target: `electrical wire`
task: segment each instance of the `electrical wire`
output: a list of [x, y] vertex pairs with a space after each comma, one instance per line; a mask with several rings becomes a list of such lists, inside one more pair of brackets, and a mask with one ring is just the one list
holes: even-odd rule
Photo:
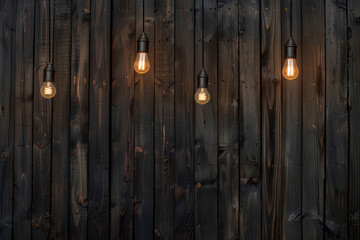
[[202, 68], [204, 68], [204, 0], [202, 0]]

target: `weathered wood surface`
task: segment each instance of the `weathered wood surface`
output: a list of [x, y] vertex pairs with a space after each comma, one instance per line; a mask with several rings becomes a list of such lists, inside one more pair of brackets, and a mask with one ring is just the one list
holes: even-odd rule
[[240, 176], [243, 178], [261, 177], [261, 88], [261, 64], [260, 59], [261, 55], [261, 31], [260, 26], [261, 20], [260, 15], [261, 11], [260, 6], [260, 0], [251, 1], [245, 0], [241, 0], [239, 3], [239, 75], [239, 132], [240, 158]]
[[3, 0], [0, 3], [0, 67], [0, 238], [5, 240], [12, 239], [13, 209], [13, 186], [14, 172], [13, 165], [14, 161], [13, 146], [14, 117], [15, 103], [14, 92], [15, 78], [13, 77], [15, 72], [13, 68], [15, 61], [15, 56], [11, 53], [17, 47], [14, 43], [15, 38], [13, 30], [15, 29], [15, 23], [16, 7], [13, 1]]
[[[202, 0], [195, 0], [195, 70], [193, 78], [196, 92], [197, 88], [197, 76], [202, 67], [201, 65], [202, 53], [204, 56], [204, 67], [209, 76], [209, 83], [208, 90], [211, 96], [209, 104], [203, 105], [195, 104], [195, 199], [195, 239], [217, 239], [218, 235], [217, 228], [217, 208], [212, 206], [217, 206], [217, 171], [218, 167], [217, 154], [217, 80], [218, 75], [217, 66], [217, 37], [217, 1], [213, 0], [203, 1], [204, 5], [202, 9]], [[202, 26], [202, 14], [204, 14], [204, 26]], [[202, 51], [202, 40], [204, 41], [204, 53]], [[205, 38], [202, 39], [202, 31]]]
[[89, 182], [88, 192], [89, 196], [88, 215], [88, 239], [108, 239], [110, 235], [110, 199], [109, 195], [110, 187], [109, 167], [110, 163], [110, 82], [111, 42], [111, 0], [91, 0], [91, 7], [92, 11], [90, 29], [90, 53], [89, 114], [89, 172], [88, 176]]
[[261, 35], [261, 50], [262, 82], [262, 223], [262, 239], [279, 239], [283, 237], [283, 223], [282, 223], [284, 199], [285, 195], [284, 188], [284, 166], [282, 138], [281, 77], [281, 32], [278, 30], [281, 29], [281, 0], [270, 1], [261, 0], [261, 17], [262, 21], [261, 26], [262, 30]]
[[360, 239], [360, 180], [359, 176], [360, 170], [360, 150], [359, 146], [360, 138], [360, 87], [359, 81], [360, 77], [360, 27], [359, 23], [360, 11], [360, 1], [349, 0], [347, 9], [348, 19], [348, 26], [349, 30], [348, 34], [349, 52], [349, 111], [349, 141], [350, 146], [349, 159], [349, 235], [348, 238], [353, 240]]
[[[281, 142], [283, 163], [284, 168], [280, 170], [282, 179], [280, 180], [284, 187], [283, 191], [285, 192], [283, 200], [283, 206], [278, 206], [283, 208], [283, 214], [282, 218], [283, 224], [283, 238], [286, 239], [300, 240], [302, 238], [301, 231], [301, 201], [302, 187], [301, 189], [302, 179], [301, 165], [302, 159], [302, 137], [301, 133], [302, 127], [302, 100], [301, 96], [302, 92], [302, 77], [301, 72], [296, 80], [288, 80], [282, 77], [282, 131], [283, 133]], [[301, 1], [293, 1], [291, 6], [291, 0], [282, 0], [282, 45], [284, 47], [290, 36], [290, 26], [291, 8], [292, 6], [292, 37], [297, 45], [296, 59], [299, 69], [303, 69], [301, 65], [302, 61], [301, 10]], [[284, 64], [285, 49], [282, 46], [282, 64]]]
[[[359, 239], [360, 220], [358, 127], [359, 117], [358, 57], [360, 4], [355, 0], [293, 1], [293, 36], [298, 46], [297, 59], [301, 74], [297, 80], [288, 81], [281, 77], [285, 41], [289, 38], [290, 0], [228, 0], [224, 1], [204, 0], [205, 28], [201, 27], [202, 1], [178, 0], [113, 0], [35, 0], [0, 1], [0, 239], [267, 239]], [[55, 82], [58, 92], [53, 100], [42, 99], [39, 89], [43, 83], [43, 70], [49, 60], [49, 12], [52, 8], [55, 13]], [[209, 74], [211, 101], [206, 106], [195, 105], [196, 77], [201, 68], [201, 37], [203, 29], [205, 38], [205, 68]], [[132, 68], [136, 54], [136, 41], [142, 30], [145, 9], [145, 31], [149, 38], [151, 71], [144, 75], [137, 75]]]
[[194, 171], [195, 167], [194, 162], [194, 131], [195, 127], [194, 122], [194, 95], [195, 91], [194, 86], [194, 40], [193, 36], [194, 32], [194, 4], [192, 0], [180, 0], [175, 2], [175, 45], [174, 49], [175, 55], [175, 105], [175, 192], [175, 239], [194, 239]]
[[348, 83], [347, 64], [348, 60], [347, 37], [347, 20], [346, 1], [335, 2], [330, 0], [326, 0], [325, 4], [326, 16], [326, 84], [325, 90], [326, 92], [326, 144], [325, 151], [326, 157], [325, 184], [326, 182], [325, 203], [325, 239], [333, 239], [337, 238], [348, 239], [348, 149], [349, 145], [348, 140], [348, 91]]
[[14, 179], [13, 196], [14, 200], [13, 219], [13, 239], [31, 239], [31, 234], [32, 180], [32, 157], [33, 111], [33, 75], [34, 63], [33, 59], [34, 49], [34, 30], [35, 2], [23, 1], [18, 1], [16, 9], [16, 22], [15, 41], [16, 51], [13, 56], [16, 62], [13, 81], [15, 81], [15, 109], [14, 148]]
[[[32, 191], [32, 229], [28, 234], [32, 234], [32, 239], [48, 239], [50, 236], [51, 212], [51, 160], [52, 138], [52, 100], [47, 100], [41, 96], [40, 89], [43, 84], [43, 77], [44, 69], [49, 60], [49, 12], [51, 8], [49, 1], [43, 1], [37, 0], [35, 3], [35, 25], [34, 54], [34, 66], [33, 70], [34, 74], [33, 95], [33, 164]], [[51, 20], [50, 27], [52, 30], [53, 25]]]
[[217, 127], [218, 135], [218, 203], [219, 207], [218, 216], [218, 239], [238, 239], [239, 217], [239, 147], [238, 141], [239, 137], [238, 125], [239, 101], [239, 62], [238, 53], [239, 55], [238, 30], [239, 25], [238, 16], [238, 1], [228, 1], [218, 5], [218, 17], [217, 21], [218, 25], [218, 66], [218, 82], [217, 86], [218, 90], [218, 123]]
[[262, 231], [261, 222], [261, 182], [259, 178], [240, 178], [240, 197], [239, 224], [239, 239], [250, 239], [257, 240], [262, 239], [261, 235]]
[[302, 69], [301, 73], [302, 77], [302, 173], [302, 239], [312, 239], [316, 240], [323, 239], [324, 196], [324, 183], [325, 175], [324, 171], [325, 155], [325, 38], [325, 23], [324, 19], [325, 15], [325, 5], [323, 1], [303, 0], [302, 5]]
[[90, 4], [90, 0], [74, 0], [72, 3], [72, 30], [71, 34], [72, 38], [71, 52], [70, 99], [70, 144], [69, 148], [70, 154], [70, 196], [69, 229], [69, 235], [70, 239], [78, 239], [80, 240], [87, 239], [87, 223], [88, 191], [88, 155], [89, 133], [89, 58]]
[[[155, 37], [155, 0], [140, 0], [136, 0], [136, 38], [138, 38], [143, 31], [143, 21], [144, 23], [144, 31], [149, 39], [149, 51], [150, 71], [143, 75], [136, 74], [135, 79], [135, 148], [134, 205], [134, 239], [144, 239], [154, 235], [154, 145], [154, 95], [155, 73], [154, 69], [155, 65], [154, 59], [155, 51], [154, 43]], [[143, 10], [144, 12], [144, 20], [143, 17]], [[143, 1], [144, 1], [144, 8], [143, 8]]]
[[111, 190], [111, 239], [133, 239], [133, 202], [134, 168], [134, 85], [135, 75], [133, 65], [136, 55], [135, 9], [135, 1], [117, 1], [113, 3], [113, 22], [112, 35], [112, 65], [117, 67], [112, 67], [111, 92]]
[[53, 101], [52, 141], [52, 149], [51, 200], [51, 226], [50, 238], [55, 239], [63, 239], [65, 240], [69, 238], [69, 193], [69, 186], [70, 182], [69, 173], [69, 169], [70, 165], [68, 160], [69, 158], [69, 134], [70, 124], [69, 120], [70, 100], [70, 88], [71, 46], [71, 0], [57, 0], [53, 2], [55, 6], [54, 21], [54, 58], [55, 76], [54, 83], [58, 93], [56, 97]]
[[155, 137], [154, 148], [155, 154], [155, 180], [154, 193], [155, 197], [154, 202], [154, 239], [174, 239], [174, 202], [175, 198], [174, 191], [175, 138], [174, 97], [174, 1], [169, 0], [165, 1], [161, 0], [156, 0], [155, 3], [155, 62], [155, 117]]

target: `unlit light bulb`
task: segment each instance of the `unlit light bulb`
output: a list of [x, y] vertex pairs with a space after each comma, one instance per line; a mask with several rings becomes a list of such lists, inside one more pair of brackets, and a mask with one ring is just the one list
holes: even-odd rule
[[44, 82], [44, 84], [42, 86], [40, 90], [41, 94], [44, 98], [49, 99], [53, 98], [56, 94], [56, 89], [53, 83], [51, 82]]
[[209, 102], [210, 100], [210, 94], [206, 88], [199, 88], [195, 94], [195, 101], [199, 104], [203, 105]]
[[297, 65], [296, 60], [295, 58], [286, 58], [285, 61], [284, 66], [282, 71], [283, 77], [289, 80], [293, 80], [297, 78], [299, 74], [299, 69]]
[[135, 61], [134, 66], [135, 71], [140, 74], [144, 74], [150, 70], [150, 64], [148, 56], [148, 53], [144, 52], [139, 52]]

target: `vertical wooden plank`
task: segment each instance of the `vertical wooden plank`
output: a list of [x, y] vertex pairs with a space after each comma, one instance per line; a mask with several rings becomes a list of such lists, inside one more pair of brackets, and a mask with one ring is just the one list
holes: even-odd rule
[[348, 85], [347, 62], [347, 17], [346, 13], [347, 1], [338, 1], [326, 0], [326, 184], [325, 207], [325, 221], [326, 231], [325, 238], [329, 239], [339, 238], [348, 239], [348, 113], [347, 109], [348, 105]]
[[52, 169], [51, 180], [52, 184], [51, 191], [51, 238], [62, 239], [69, 239], [69, 180], [69, 135], [69, 130], [70, 84], [71, 50], [71, 0], [55, 0], [54, 3], [55, 10], [54, 17], [54, 56], [55, 78], [54, 83], [57, 89], [57, 94], [53, 101], [52, 154]]
[[239, 43], [240, 59], [240, 90], [239, 123], [240, 145], [240, 176], [244, 178], [261, 177], [261, 163], [260, 159], [261, 151], [261, 84], [260, 76], [261, 74], [260, 55], [261, 36], [260, 33], [260, 1], [240, 0], [239, 29], [240, 39]]
[[239, 75], [238, 67], [239, 62], [238, 53], [238, 29], [239, 25], [238, 16], [239, 16], [238, 1], [232, 0], [218, 3], [218, 17], [217, 21], [218, 27], [218, 80], [218, 150], [218, 170], [219, 174], [218, 199], [218, 239], [238, 239], [239, 229], [239, 146], [238, 141], [239, 137], [238, 133], [239, 93], [238, 83]]
[[194, 61], [194, 38], [192, 37], [194, 33], [194, 4], [192, 0], [176, 0], [175, 5], [175, 72], [174, 76], [175, 80], [175, 169], [175, 239], [193, 239], [194, 237], [194, 141]]
[[217, 230], [217, 164], [217, 92], [217, 13], [217, 1], [213, 0], [203, 1], [204, 5], [204, 28], [202, 28], [202, 0], [195, 0], [196, 9], [195, 20], [195, 71], [194, 78], [196, 92], [197, 88], [197, 76], [201, 69], [202, 47], [202, 31], [204, 31], [204, 66], [209, 76], [209, 85], [208, 89], [211, 96], [210, 102], [205, 105], [195, 105], [195, 203], [195, 239], [217, 239], [218, 235]]
[[71, 79], [70, 88], [71, 92], [70, 101], [70, 155], [70, 194], [69, 235], [70, 239], [87, 239], [87, 217], [88, 195], [88, 155], [89, 133], [89, 77], [89, 43], [90, 37], [89, 33], [90, 29], [90, 0], [74, 0], [72, 3], [72, 32], [71, 61]]
[[32, 151], [33, 147], [32, 143], [33, 109], [33, 76], [34, 62], [33, 58], [34, 50], [34, 33], [35, 1], [28, 1], [20, 0], [17, 4], [15, 43], [16, 47], [16, 51], [14, 54], [16, 64], [15, 66], [15, 105], [14, 154], [14, 203], [13, 226], [13, 239], [31, 239], [31, 209], [32, 187]]
[[110, 235], [109, 220], [110, 220], [109, 213], [110, 209], [109, 202], [109, 187], [110, 139], [110, 70], [110, 60], [111, 28], [110, 24], [111, 10], [111, 0], [91, 0], [91, 7], [92, 11], [91, 18], [90, 41], [90, 80], [89, 103], [89, 189], [88, 224], [88, 239], [108, 239]]
[[[284, 162], [283, 175], [284, 192], [283, 207], [284, 211], [282, 216], [283, 226], [283, 237], [286, 239], [301, 239], [301, 216], [302, 212], [301, 207], [301, 183], [302, 176], [301, 172], [302, 150], [302, 132], [301, 134], [302, 127], [301, 108], [302, 104], [301, 99], [301, 85], [302, 81], [301, 72], [302, 68], [301, 63], [301, 51], [302, 47], [301, 40], [301, 1], [292, 1], [292, 37], [297, 45], [296, 61], [300, 70], [299, 76], [294, 80], [288, 80], [282, 77], [282, 127], [283, 135], [281, 145], [282, 143], [283, 164]], [[282, 0], [282, 46], [285, 46], [290, 37], [291, 0]], [[282, 65], [285, 61], [284, 58], [285, 52], [284, 47], [282, 47]]]
[[360, 167], [360, 155], [359, 142], [360, 130], [359, 126], [360, 118], [360, 90], [359, 86], [360, 68], [359, 70], [360, 62], [360, 28], [359, 24], [360, 10], [360, 1], [349, 0], [347, 9], [349, 29], [350, 31], [348, 35], [349, 51], [349, 104], [350, 106], [349, 127], [350, 140], [349, 179], [349, 239], [360, 239], [360, 183], [359, 179]]
[[35, 31], [34, 76], [33, 95], [34, 93], [33, 110], [33, 160], [32, 203], [32, 239], [48, 239], [50, 230], [51, 192], [51, 128], [52, 100], [47, 100], [40, 95], [40, 89], [43, 83], [43, 71], [46, 65], [49, 61], [49, 10], [50, 12], [49, 0], [45, 1], [37, 0], [35, 4]]
[[0, 50], [1, 54], [0, 59], [0, 136], [0, 239], [12, 239], [13, 200], [13, 127], [14, 101], [13, 94], [14, 84], [12, 63], [15, 63], [12, 52], [14, 48], [13, 40], [14, 36], [13, 31], [15, 26], [14, 25], [13, 20], [16, 10], [16, 6], [13, 1], [8, 1], [2, 0], [0, 3]]
[[282, 120], [281, 97], [281, 8], [281, 0], [270, 1], [268, 0], [261, 0], [261, 7], [262, 22], [261, 26], [262, 30], [261, 36], [262, 72], [262, 153], [263, 158], [262, 173], [262, 219], [263, 225], [262, 233], [263, 239], [281, 239], [283, 235], [283, 229], [282, 225], [284, 189], [283, 182], [283, 169], [284, 165], [282, 155]]
[[302, 119], [303, 135], [302, 166], [302, 233], [303, 239], [323, 239], [324, 196], [324, 185], [325, 135], [325, 39], [325, 6], [323, 1], [303, 0], [302, 5], [302, 67], [300, 71], [302, 75], [302, 92], [303, 96]]
[[174, 133], [174, 53], [174, 1], [168, 0], [156, 0], [155, 3], [155, 186], [154, 233], [154, 239], [174, 239], [174, 166], [175, 156]]
[[239, 239], [261, 239], [261, 182], [259, 178], [240, 178], [240, 209], [239, 218], [240, 226], [239, 231], [240, 229]]
[[[260, 52], [261, 54], [260, 4], [259, 0], [252, 1], [246, 0], [239, 1], [239, 52], [240, 56], [239, 79], [240, 102], [239, 107], [240, 161], [240, 177], [242, 178], [240, 182], [240, 204], [239, 223], [240, 239], [261, 239], [261, 186], [260, 182], [261, 172], [261, 76]], [[255, 206], [260, 209], [254, 210]], [[251, 204], [255, 204], [253, 208]], [[260, 206], [255, 205], [260, 203]]]
[[111, 103], [111, 199], [111, 239], [132, 239], [133, 233], [133, 193], [134, 151], [134, 86], [135, 76], [133, 66], [135, 60], [136, 54], [135, 1], [122, 1], [113, 1], [112, 54], [112, 71], [111, 94], [112, 98]]
[[[136, 37], [140, 36], [143, 30], [143, 11], [145, 11], [144, 27], [144, 31], [149, 39], [149, 59], [151, 67], [149, 72], [143, 75], [136, 74], [135, 79], [135, 172], [134, 219], [135, 239], [145, 239], [152, 238], [154, 234], [154, 172], [154, 71], [155, 67], [154, 58], [155, 51], [154, 50], [155, 29], [154, 8], [155, 0], [136, 0]], [[143, 7], [143, 1], [145, 1], [145, 10]]]

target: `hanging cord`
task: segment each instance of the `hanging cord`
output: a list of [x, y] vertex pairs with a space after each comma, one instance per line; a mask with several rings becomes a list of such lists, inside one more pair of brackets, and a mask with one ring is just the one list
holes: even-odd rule
[[292, 38], [292, 0], [290, 0], [290, 38]]
[[204, 0], [202, 0], [202, 68], [204, 68]]
[[143, 33], [144, 31], [145, 17], [145, 0], [143, 0]]
[[51, 39], [50, 35], [51, 27], [50, 28], [51, 22], [51, 7], [50, 0], [49, 0], [48, 9], [48, 45], [49, 43], [48, 50], [48, 54], [49, 62], [51, 62], [51, 45], [50, 43]]
[[[49, 8], [48, 12], [49, 17], [48, 24], [48, 36], [49, 50], [48, 48], [49, 54], [48, 52], [49, 58], [49, 62], [52, 63], [53, 63], [54, 57], [54, 21], [55, 23], [54, 16], [54, 6], [52, 6], [51, 1], [52, 0], [49, 0]], [[52, 27], [52, 31], [51, 29]]]

